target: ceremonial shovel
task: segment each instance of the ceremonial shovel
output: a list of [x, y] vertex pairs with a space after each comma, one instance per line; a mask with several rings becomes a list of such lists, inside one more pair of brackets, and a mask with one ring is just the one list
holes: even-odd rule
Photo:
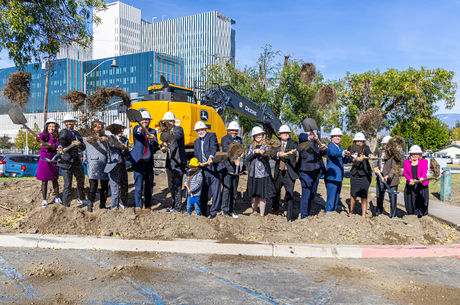
[[150, 136], [151, 135], [147, 128], [144, 128], [141, 124], [141, 122], [143, 119], [141, 112], [139, 110], [133, 109], [131, 108], [126, 111], [126, 114], [130, 122], [137, 122], [142, 129]]
[[[315, 136], [317, 136], [318, 125], [317, 124], [315, 120], [311, 118], [307, 118], [303, 120], [302, 125], [305, 132], [309, 132], [307, 131], [314, 133]], [[322, 142], [318, 139], [316, 140], [319, 146], [325, 146], [325, 144], [321, 143]]]
[[39, 138], [39, 141], [42, 145], [47, 144], [41, 139], [40, 139], [36, 133], [31, 129], [27, 126], [27, 120], [26, 118], [20, 109], [16, 107], [12, 107], [8, 112], [8, 114], [13, 123], [17, 125], [21, 125], [29, 131], [35, 138]]

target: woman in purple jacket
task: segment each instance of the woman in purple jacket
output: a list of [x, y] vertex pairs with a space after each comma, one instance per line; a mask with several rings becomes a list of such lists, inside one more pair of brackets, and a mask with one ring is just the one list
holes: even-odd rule
[[56, 152], [58, 145], [58, 130], [59, 126], [54, 119], [48, 119], [45, 124], [44, 130], [37, 138], [37, 142], [40, 139], [45, 143], [41, 145], [40, 156], [36, 176], [37, 180], [42, 181], [41, 190], [43, 199], [42, 203], [42, 207], [48, 206], [47, 194], [48, 181], [52, 181], [53, 187], [55, 194], [54, 203], [62, 203], [62, 202], [59, 196], [59, 186], [58, 181], [59, 171], [56, 163], [43, 161], [44, 158], [52, 159]]

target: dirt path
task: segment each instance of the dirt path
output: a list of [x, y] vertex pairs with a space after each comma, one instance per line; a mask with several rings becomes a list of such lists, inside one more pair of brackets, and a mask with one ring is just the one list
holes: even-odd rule
[[[70, 208], [54, 204], [44, 208], [40, 207], [41, 199], [39, 181], [12, 179], [0, 181], [0, 203], [18, 212], [13, 213], [4, 209], [0, 209], [0, 232], [14, 232], [48, 234], [66, 234], [114, 236], [120, 236], [128, 238], [155, 239], [193, 238], [200, 239], [215, 239], [224, 242], [296, 242], [319, 243], [354, 244], [439, 244], [460, 243], [459, 235], [456, 231], [428, 217], [419, 218], [405, 215], [403, 210], [398, 211], [398, 218], [392, 220], [386, 215], [371, 217], [370, 210], [366, 219], [357, 214], [347, 217], [345, 212], [339, 213], [325, 213], [322, 204], [325, 198], [325, 186], [321, 183], [319, 189], [319, 194], [312, 209], [315, 216], [289, 223], [284, 216], [269, 215], [265, 217], [250, 215], [249, 200], [240, 197], [237, 208], [239, 219], [223, 216], [212, 219], [181, 213], [165, 213], [170, 204], [170, 197], [167, 193], [167, 177], [163, 174], [155, 177], [154, 204], [151, 210], [137, 210], [133, 208], [113, 211], [95, 209], [95, 213], [88, 213], [84, 207], [79, 207], [74, 199]], [[246, 177], [242, 175], [239, 190], [242, 195], [246, 188]], [[345, 204], [344, 209], [348, 209], [345, 203], [349, 193], [345, 188], [342, 192], [341, 202]], [[130, 176], [130, 202], [133, 202], [132, 174]], [[297, 180], [296, 191], [300, 193], [300, 184]], [[369, 200], [376, 202], [372, 193]], [[385, 207], [389, 211], [388, 202]], [[360, 213], [358, 205], [357, 213]]]

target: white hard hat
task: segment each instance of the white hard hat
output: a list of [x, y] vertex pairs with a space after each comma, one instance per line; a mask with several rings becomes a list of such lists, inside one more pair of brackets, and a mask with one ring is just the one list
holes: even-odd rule
[[57, 126], [59, 126], [59, 125], [55, 119], [53, 118], [49, 118], [45, 123], [45, 128], [48, 124], [53, 123]]
[[147, 119], [151, 120], [151, 115], [145, 110], [143, 110], [141, 111], [142, 119]]
[[238, 130], [239, 132], [240, 128], [240, 127], [237, 121], [233, 121], [231, 122], [230, 122], [227, 128], [227, 130]]
[[366, 141], [365, 135], [361, 132], [357, 132], [359, 133], [356, 133], [353, 139], [353, 141]]
[[163, 117], [163, 120], [175, 120], [175, 116], [173, 112], [169, 111], [165, 113]]
[[333, 128], [330, 133], [330, 136], [343, 136], [343, 133], [340, 128]]
[[382, 139], [381, 144], [387, 144], [388, 142], [392, 137], [390, 136], [386, 136]]
[[103, 119], [104, 118], [97, 116], [99, 117], [95, 117], [93, 121], [97, 121], [101, 123], [105, 123]]
[[251, 132], [251, 136], [255, 136], [256, 135], [265, 133], [263, 129], [261, 128], [262, 127], [257, 126], [253, 127], [253, 128]]
[[194, 131], [196, 131], [202, 129], [208, 129], [208, 128], [205, 123], [201, 122], [203, 121], [200, 121], [196, 122], [196, 123], [194, 127]]
[[66, 114], [63, 119], [63, 122], [70, 121], [77, 121], [77, 120], [73, 114]]
[[290, 133], [291, 131], [289, 127], [290, 126], [285, 125], [281, 125], [278, 131], [278, 134], [283, 133]]
[[125, 127], [124, 123], [119, 119], [117, 119], [112, 123], [120, 126], [122, 126], [124, 129]]
[[416, 145], [412, 145], [414, 146], [411, 146], [409, 150], [409, 154], [419, 154], [423, 153], [423, 152], [420, 146]]

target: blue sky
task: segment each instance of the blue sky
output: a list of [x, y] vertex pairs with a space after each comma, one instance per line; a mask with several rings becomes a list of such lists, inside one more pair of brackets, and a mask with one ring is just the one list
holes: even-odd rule
[[[385, 70], [389, 68], [405, 69], [409, 67], [418, 68], [422, 65], [429, 68], [441, 67], [460, 74], [460, 1], [363, 1], [342, 0], [330, 1], [326, 0], [304, 1], [243, 1], [239, 0], [223, 1], [145, 0], [125, 0], [124, 2], [141, 9], [143, 18], [150, 21], [152, 17], [165, 18], [173, 18], [212, 10], [216, 10], [235, 20], [236, 38], [236, 58], [238, 66], [253, 65], [265, 44], [271, 44], [275, 50], [280, 50], [282, 54], [289, 53], [296, 58], [308, 62], [313, 62], [327, 79], [340, 79], [348, 72], [363, 72], [375, 69]], [[441, 107], [439, 113], [454, 112], [460, 113], [460, 92], [457, 105], [450, 111]], [[4, 53], [0, 53], [0, 67], [10, 66]], [[455, 81], [460, 82], [460, 78], [456, 74]]]

